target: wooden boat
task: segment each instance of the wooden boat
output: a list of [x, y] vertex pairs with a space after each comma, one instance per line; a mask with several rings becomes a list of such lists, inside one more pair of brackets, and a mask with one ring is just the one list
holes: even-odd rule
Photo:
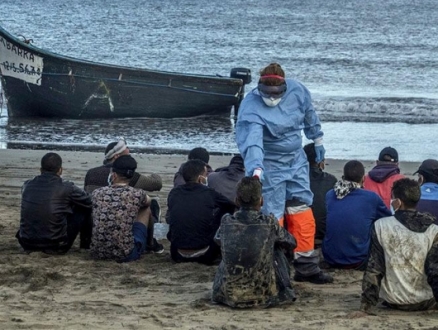
[[245, 84], [251, 81], [251, 71], [244, 68], [235, 68], [231, 70], [231, 77], [225, 77], [167, 72], [96, 63], [60, 55], [33, 46], [29, 40], [22, 40], [13, 36], [0, 27], [0, 70], [2, 86], [7, 103], [8, 117], [26, 117], [31, 116], [73, 118], [106, 118], [147, 117], [164, 118], [189, 117], [214, 113], [229, 113], [233, 106], [237, 109], [243, 97]]

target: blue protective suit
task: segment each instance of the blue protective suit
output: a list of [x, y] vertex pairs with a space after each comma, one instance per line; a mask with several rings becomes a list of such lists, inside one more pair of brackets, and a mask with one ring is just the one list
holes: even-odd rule
[[309, 91], [300, 82], [286, 78], [287, 90], [279, 104], [274, 107], [268, 107], [263, 101], [256, 88], [247, 94], [240, 106], [236, 126], [236, 140], [240, 153], [244, 159], [246, 174], [250, 176], [256, 168], [260, 168], [264, 171], [262, 177], [264, 205], [262, 211], [267, 214], [272, 213], [279, 219], [283, 217], [286, 201], [295, 198], [308, 205], [312, 204], [313, 195], [310, 189], [309, 176], [309, 165], [304, 151], [302, 147], [302, 130], [307, 138], [312, 140], [323, 136], [319, 119], [312, 105]]

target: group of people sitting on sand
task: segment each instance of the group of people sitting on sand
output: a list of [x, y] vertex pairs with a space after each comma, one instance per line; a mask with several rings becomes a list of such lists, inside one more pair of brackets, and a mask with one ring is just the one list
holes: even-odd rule
[[[274, 215], [263, 213], [262, 182], [258, 176], [246, 174], [244, 161], [240, 155], [233, 156], [228, 166], [214, 170], [209, 164], [209, 152], [201, 147], [193, 149], [174, 177], [174, 187], [168, 194], [165, 220], [169, 225], [170, 257], [175, 262], [196, 262], [208, 265], [219, 265], [213, 282], [212, 301], [235, 307], [272, 306], [296, 300], [291, 280], [291, 264], [295, 267], [294, 280], [318, 284], [331, 283], [333, 278], [319, 269], [323, 263], [326, 268], [356, 269], [363, 272], [361, 310], [372, 314], [380, 298], [385, 306], [408, 310], [437, 309], [438, 290], [438, 160], [426, 159], [417, 170], [418, 180], [409, 179], [400, 173], [397, 150], [388, 146], [380, 152], [376, 166], [367, 175], [362, 163], [356, 160], [347, 161], [340, 179], [324, 171], [325, 159], [317, 161], [313, 143], [303, 147], [308, 160], [310, 185], [313, 196], [310, 214], [314, 222], [312, 247], [321, 248], [324, 261], [315, 264], [314, 251], [297, 262], [297, 247], [302, 238], [296, 238], [297, 224], [291, 221], [281, 224]], [[84, 190], [62, 179], [62, 158], [55, 152], [46, 153], [41, 160], [41, 174], [23, 184], [20, 226], [16, 236], [25, 252], [40, 251], [50, 254], [63, 254], [69, 251], [78, 235], [80, 248], [89, 249], [92, 258], [127, 262], [139, 259], [143, 253], [162, 253], [165, 249], [154, 237], [154, 223], [160, 221], [160, 205], [147, 193], [162, 190], [162, 178], [156, 174], [144, 175], [137, 172], [137, 161], [131, 156], [125, 140], [121, 139], [106, 146], [104, 165], [89, 170], [85, 176]], [[311, 275], [306, 275], [306, 269], [312, 269]]]

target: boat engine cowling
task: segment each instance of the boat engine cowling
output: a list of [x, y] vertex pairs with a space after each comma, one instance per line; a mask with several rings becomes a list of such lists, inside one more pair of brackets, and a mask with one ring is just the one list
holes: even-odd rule
[[231, 70], [230, 77], [232, 78], [241, 79], [243, 82], [243, 84], [247, 84], [251, 83], [252, 80], [251, 75], [251, 70], [247, 68], [234, 68], [232, 69]]
[[240, 90], [239, 95], [238, 95], [236, 104], [234, 104], [234, 115], [237, 116], [240, 104], [244, 97], [245, 91], [244, 89], [245, 85], [251, 83], [252, 80], [251, 75], [251, 70], [246, 68], [232, 68], [231, 71], [230, 76], [231, 78], [240, 79], [243, 81], [243, 85]]

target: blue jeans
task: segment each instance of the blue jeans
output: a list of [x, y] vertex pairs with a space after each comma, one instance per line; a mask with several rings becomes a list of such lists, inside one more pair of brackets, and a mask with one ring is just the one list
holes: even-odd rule
[[119, 262], [127, 262], [134, 261], [139, 259], [146, 249], [147, 241], [147, 228], [143, 223], [136, 221], [138, 222], [134, 222], [132, 229], [133, 234], [134, 238], [134, 247], [130, 254], [124, 259]]

